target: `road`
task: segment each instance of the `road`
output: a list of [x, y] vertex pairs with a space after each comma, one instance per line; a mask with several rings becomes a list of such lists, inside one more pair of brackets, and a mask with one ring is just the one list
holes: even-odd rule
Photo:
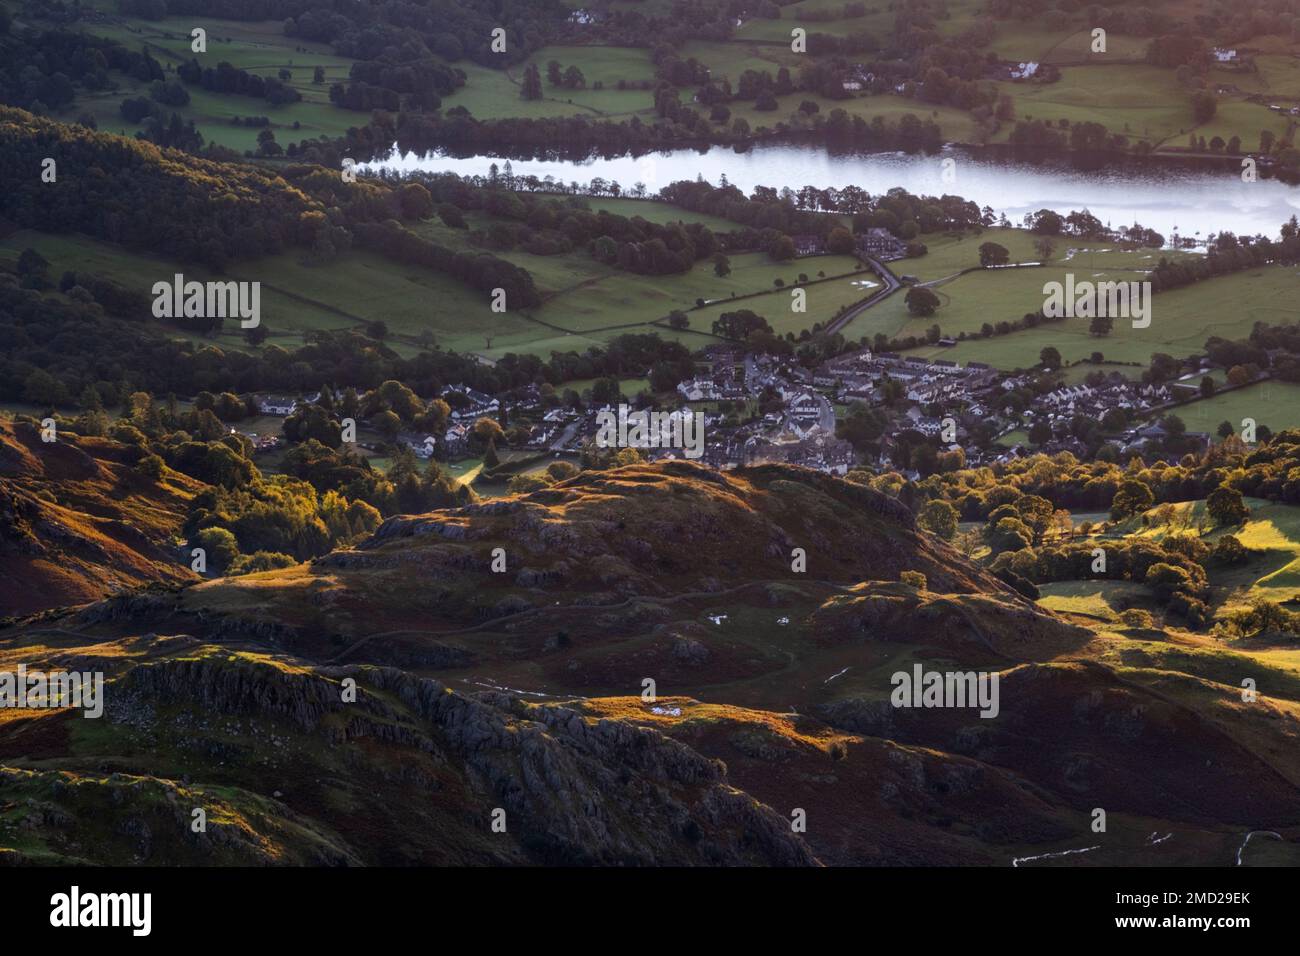
[[865, 260], [875, 271], [884, 283], [884, 287], [863, 302], [855, 306], [837, 318], [833, 319], [826, 327], [826, 331], [832, 333], [839, 332], [861, 313], [891, 295], [903, 285], [898, 279], [882, 262], [870, 257], [862, 256]]
[[572, 439], [582, 420], [576, 420], [566, 425], [563, 431], [557, 440], [550, 445], [549, 450], [553, 452], [562, 452]]

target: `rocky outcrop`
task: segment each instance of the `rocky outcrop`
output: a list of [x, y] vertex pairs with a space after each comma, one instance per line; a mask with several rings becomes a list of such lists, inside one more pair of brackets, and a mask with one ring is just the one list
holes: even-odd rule
[[[610, 719], [593, 720], [560, 704], [531, 704], [502, 691], [468, 695], [392, 667], [330, 667], [317, 670], [210, 651], [195, 657], [136, 666], [111, 688], [109, 719], [156, 740], [180, 729], [189, 739], [210, 734], [230, 717], [254, 718], [321, 740], [350, 761], [377, 745], [420, 753], [459, 776], [470, 802], [461, 810], [487, 825], [494, 809], [504, 810], [508, 840], [533, 862], [587, 865], [816, 865], [816, 858], [778, 813], [728, 784], [725, 766], [652, 729]], [[355, 700], [344, 693], [349, 681], [356, 681]], [[179, 706], [194, 716], [180, 720], [174, 714]]]

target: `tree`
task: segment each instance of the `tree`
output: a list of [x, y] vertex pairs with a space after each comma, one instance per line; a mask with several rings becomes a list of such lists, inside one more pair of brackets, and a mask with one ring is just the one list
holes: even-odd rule
[[1040, 352], [1040, 362], [1047, 371], [1054, 371], [1060, 369], [1062, 364], [1062, 357], [1058, 349], [1052, 346], [1046, 346]]
[[562, 69], [561, 65], [558, 61], [552, 60], [547, 63], [547, 80], [550, 85], [555, 86], [560, 86], [563, 81]]
[[526, 100], [540, 100], [543, 96], [541, 77], [540, 72], [536, 64], [531, 63], [525, 68], [521, 91], [521, 96]]
[[1249, 557], [1249, 552], [1235, 535], [1223, 535], [1216, 544], [1212, 553], [1212, 558], [1219, 563], [1230, 565], [1244, 563]]
[[1009, 249], [995, 242], [984, 242], [979, 248], [980, 265], [984, 267], [1003, 265], [1009, 263]]
[[1046, 262], [1052, 258], [1056, 249], [1056, 242], [1048, 236], [1042, 236], [1034, 240], [1034, 247], [1041, 261]]
[[905, 304], [910, 314], [914, 316], [927, 317], [933, 315], [942, 303], [939, 298], [931, 289], [920, 286], [912, 286], [908, 291], [905, 297]]
[[730, 274], [731, 270], [730, 262], [727, 256], [721, 253], [716, 253], [713, 259], [715, 275], [720, 278], [725, 277]]
[[1114, 317], [1108, 314], [1106, 315], [1095, 315], [1091, 318], [1089, 326], [1089, 331], [1091, 335], [1099, 337], [1104, 337], [1109, 335], [1113, 328], [1114, 322]]
[[162, 458], [155, 454], [149, 454], [138, 460], [132, 470], [140, 479], [157, 482], [163, 477], [165, 470], [165, 465]]
[[1210, 516], [1218, 525], [1242, 525], [1250, 516], [1250, 509], [1239, 490], [1225, 485], [1217, 488], [1207, 497], [1206, 506]]
[[526, 474], [517, 474], [510, 479], [507, 484], [507, 493], [514, 495], [521, 495], [540, 490], [549, 486], [548, 481], [540, 475]]
[[1059, 213], [1049, 209], [1041, 209], [1035, 213], [1026, 216], [1032, 233], [1039, 236], [1051, 236], [1060, 235], [1065, 225], [1065, 219]]
[[1145, 511], [1154, 504], [1154, 495], [1146, 484], [1136, 479], [1130, 478], [1123, 481], [1113, 497], [1111, 507], [1111, 519], [1117, 521], [1122, 520]]
[[940, 499], [932, 499], [922, 507], [917, 517], [918, 523], [926, 530], [945, 540], [952, 540], [958, 531], [959, 514], [956, 508], [946, 500]]
[[1159, 600], [1168, 601], [1176, 591], [1189, 591], [1193, 585], [1191, 576], [1184, 568], [1163, 562], [1158, 562], [1153, 564], [1148, 568], [1145, 579], [1145, 583], [1152, 588]]
[[324, 83], [325, 79], [325, 74], [324, 67], [319, 65], [314, 68], [313, 75], [313, 84], [319, 85]]
[[585, 87], [586, 83], [584, 75], [579, 67], [575, 65], [571, 65], [564, 71], [562, 84], [565, 88], [573, 90]]
[[1030, 428], [1028, 434], [1028, 439], [1032, 445], [1040, 447], [1044, 445], [1052, 439], [1053, 433], [1050, 425], [1046, 420], [1038, 419]]
[[225, 571], [240, 555], [238, 544], [234, 534], [226, 528], [210, 527], [199, 531], [191, 541], [192, 546], [204, 549], [205, 555], [205, 562], [208, 570], [217, 573]]
[[768, 248], [768, 256], [775, 261], [786, 261], [793, 260], [796, 256], [796, 250], [792, 239], [787, 235], [782, 235], [772, 241]]
[[1117, 407], [1111, 407], [1102, 417], [1101, 422], [1103, 429], [1109, 432], [1119, 432], [1124, 430], [1128, 425], [1128, 414], [1123, 408]]
[[1215, 116], [1217, 109], [1217, 100], [1213, 93], [1207, 90], [1199, 90], [1191, 96], [1191, 104], [1195, 120], [1198, 125], [1206, 123]]
[[[413, 422], [418, 414], [424, 411], [423, 402], [408, 386], [399, 381], [390, 379], [385, 381], [376, 389], [365, 395], [365, 412], [367, 416], [381, 409], [391, 410], [404, 422]], [[382, 319], [375, 322], [382, 323]]]
[[468, 224], [460, 208], [450, 203], [442, 203], [437, 208], [437, 214], [444, 224], [453, 229], [468, 229]]
[[1199, 387], [1200, 393], [1203, 398], [1208, 398], [1213, 396], [1217, 388], [1216, 383], [1212, 377], [1208, 376], [1204, 376], [1201, 381]]
[[370, 421], [371, 425], [387, 439], [391, 441], [395, 440], [402, 427], [402, 420], [392, 410], [384, 410], [375, 415]]
[[275, 135], [271, 129], [267, 128], [260, 131], [257, 136], [258, 146], [257, 155], [265, 157], [272, 157], [281, 155], [283, 151], [282, 147], [276, 142]]
[[852, 234], [846, 229], [842, 227], [834, 227], [828, 235], [826, 242], [826, 251], [831, 254], [844, 255], [852, 254], [855, 248]]
[[995, 523], [988, 535], [989, 548], [995, 553], [1020, 551], [1030, 546], [1032, 539], [1032, 532], [1025, 523], [1017, 518], [1008, 516], [1000, 519]]
[[1163, 353], [1153, 353], [1148, 371], [1144, 377], [1148, 382], [1156, 384], [1173, 379], [1178, 373], [1181, 367], [1179, 361], [1169, 354]]
[[579, 469], [570, 462], [561, 460], [552, 462], [547, 467], [547, 474], [552, 480], [557, 482], [569, 479], [579, 474]]
[[1249, 371], [1242, 365], [1234, 365], [1229, 371], [1227, 376], [1229, 383], [1235, 386], [1240, 386], [1248, 384], [1253, 378]]
[[836, 437], [848, 441], [859, 451], [865, 451], [877, 443], [890, 421], [885, 413], [862, 402], [854, 402], [849, 407], [845, 415], [835, 421]]
[[[282, 428], [287, 439], [292, 443], [304, 442], [312, 438], [330, 448], [338, 448], [342, 442], [342, 431], [339, 422], [334, 420], [326, 410], [314, 403], [300, 407], [284, 421]], [[348, 410], [345, 405], [344, 417], [356, 417], [356, 408]]]
[[603, 377], [598, 379], [593, 383], [591, 391], [591, 400], [594, 405], [612, 405], [621, 402], [623, 397], [618, 379], [611, 377]]
[[20, 277], [27, 279], [46, 276], [51, 265], [42, 255], [32, 248], [26, 247], [20, 254], [17, 261], [17, 272]]
[[765, 318], [748, 309], [741, 309], [731, 312], [723, 312], [712, 324], [712, 332], [725, 338], [742, 341], [755, 332], [771, 332], [771, 327]]
[[419, 183], [407, 183], [400, 188], [397, 193], [403, 220], [421, 220], [432, 216], [434, 212], [434, 203], [428, 189]]

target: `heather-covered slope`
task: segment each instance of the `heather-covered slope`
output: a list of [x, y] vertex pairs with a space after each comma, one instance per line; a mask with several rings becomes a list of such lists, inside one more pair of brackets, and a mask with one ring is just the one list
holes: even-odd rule
[[197, 579], [181, 561], [175, 544], [188, 502], [204, 485], [174, 471], [158, 482], [133, 474], [131, 467], [140, 450], [117, 442], [63, 434], [57, 442], [43, 443], [39, 431], [29, 424], [0, 422], [0, 616], [92, 601], [118, 591], [154, 582], [178, 583]]
[[[488, 640], [463, 636], [480, 633], [541, 634], [573, 608], [583, 608], [579, 619], [602, 619], [615, 632], [667, 615], [677, 603], [761, 597], [774, 605], [786, 588], [830, 591], [868, 579], [895, 581], [905, 569], [925, 573], [935, 591], [994, 594], [1010, 604], [1025, 604], [1006, 586], [915, 526], [910, 512], [893, 499], [863, 487], [801, 468], [768, 466], [724, 474], [681, 462], [586, 473], [543, 491], [424, 515], [392, 517], [358, 549], [335, 552], [301, 568], [204, 583], [186, 593], [184, 607], [276, 625], [296, 651], [328, 657], [364, 638], [375, 660], [379, 648], [403, 645], [411, 654], [443, 641], [468, 653], [481, 653]], [[801, 551], [805, 570], [792, 570]]]
[[[723, 475], [683, 463], [594, 471], [532, 495], [388, 521], [362, 546], [283, 570], [111, 598], [62, 615], [43, 615], [0, 632], [0, 664], [103, 669], [110, 677], [107, 715], [97, 722], [65, 713], [7, 712], [0, 727], [0, 838], [13, 859], [156, 863], [723, 864], [1231, 864], [1248, 831], [1268, 828], [1283, 839], [1252, 842], [1248, 863], [1296, 862], [1300, 828], [1300, 682], [1278, 665], [1177, 632], [1118, 633], [1081, 626], [1035, 606], [914, 525], [907, 509], [859, 486], [792, 467], [745, 469]], [[995, 719], [966, 708], [900, 709], [890, 705], [892, 675], [915, 668], [997, 673], [1001, 695]], [[1241, 677], [1258, 680], [1260, 700], [1242, 702]], [[208, 810], [208, 833], [188, 829], [194, 807]], [[805, 549], [807, 571], [792, 570], [792, 549]], [[491, 828], [496, 809], [505, 811], [506, 831]], [[1106, 811], [1107, 830], [1092, 829], [1097, 809]], [[493, 550], [504, 549], [505, 570], [493, 570]]]

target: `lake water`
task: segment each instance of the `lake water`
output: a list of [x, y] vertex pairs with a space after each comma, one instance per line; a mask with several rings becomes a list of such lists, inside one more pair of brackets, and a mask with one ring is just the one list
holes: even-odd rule
[[[875, 196], [897, 186], [917, 194], [955, 194], [1005, 214], [1017, 225], [1025, 214], [1047, 207], [1061, 213], [1087, 208], [1103, 222], [1116, 226], [1138, 222], [1168, 236], [1201, 237], [1220, 231], [1277, 237], [1279, 226], [1293, 215], [1300, 215], [1300, 189], [1271, 178], [1243, 183], [1239, 168], [1225, 162], [1222, 168], [1173, 164], [1115, 164], [1089, 169], [1058, 158], [1036, 162], [1010, 158], [1010, 154], [952, 148], [934, 156], [895, 153], [834, 154], [809, 146], [768, 144], [740, 154], [726, 147], [582, 161], [510, 160], [514, 175], [550, 176], [561, 182], [586, 184], [596, 178], [618, 182], [625, 190], [640, 182], [653, 192], [674, 181], [700, 176], [716, 185], [722, 175], [748, 193], [756, 186], [838, 188], [853, 184]], [[492, 164], [502, 169], [507, 161], [489, 156], [404, 155], [395, 153], [368, 166], [395, 171], [446, 171], [464, 175], [487, 175]], [[954, 159], [953, 175], [945, 182], [944, 159]]]

